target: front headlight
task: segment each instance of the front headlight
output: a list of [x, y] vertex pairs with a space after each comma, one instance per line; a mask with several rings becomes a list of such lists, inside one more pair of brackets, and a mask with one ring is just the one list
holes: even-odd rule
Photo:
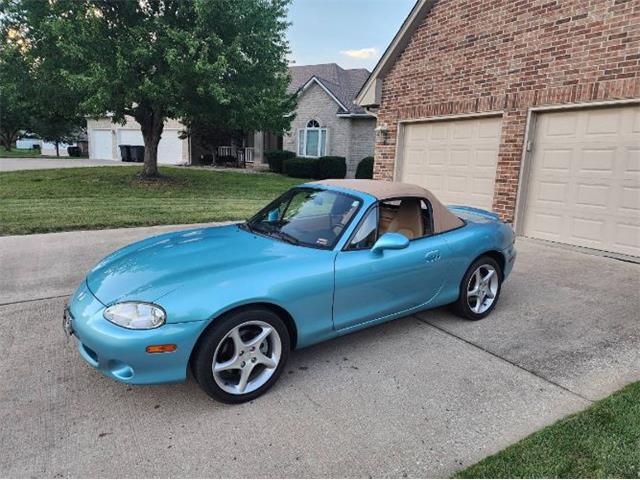
[[123, 302], [108, 307], [104, 312], [104, 318], [113, 323], [119, 326], [130, 329], [151, 329], [159, 327], [165, 323], [166, 315], [163, 309], [155, 305], [146, 303], [134, 302]]

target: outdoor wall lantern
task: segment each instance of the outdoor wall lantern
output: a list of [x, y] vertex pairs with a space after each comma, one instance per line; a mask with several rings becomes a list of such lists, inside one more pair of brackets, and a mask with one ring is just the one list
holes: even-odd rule
[[386, 145], [388, 137], [389, 132], [389, 128], [387, 124], [385, 123], [384, 123], [376, 127], [375, 131], [376, 135], [376, 143], [380, 143]]

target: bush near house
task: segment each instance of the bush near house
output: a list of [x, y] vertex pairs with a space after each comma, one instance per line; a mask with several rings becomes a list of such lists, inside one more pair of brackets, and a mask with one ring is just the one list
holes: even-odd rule
[[286, 175], [299, 178], [307, 178], [319, 180], [333, 178], [345, 178], [346, 172], [346, 160], [344, 157], [332, 156], [325, 156], [317, 158], [303, 158], [297, 157], [285, 160], [283, 169]]
[[361, 160], [357, 167], [355, 178], [358, 179], [373, 179], [373, 170], [374, 158], [372, 155]]
[[283, 173], [283, 169], [284, 161], [293, 158], [297, 155], [293, 152], [285, 150], [272, 150], [264, 153], [264, 155], [271, 171], [277, 173]]

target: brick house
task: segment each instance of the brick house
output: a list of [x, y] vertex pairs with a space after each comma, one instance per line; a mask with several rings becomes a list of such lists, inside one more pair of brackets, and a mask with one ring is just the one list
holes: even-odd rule
[[424, 185], [448, 203], [461, 203], [494, 210], [507, 220], [515, 222], [516, 232], [526, 236], [640, 257], [640, 2], [633, 0], [479, 0], [472, 2], [445, 0], [419, 0], [356, 98], [357, 103], [377, 116], [374, 176], [380, 179], [395, 179]]
[[296, 111], [289, 133], [283, 137], [283, 149], [295, 152], [301, 157], [315, 157], [327, 155], [346, 157], [347, 162], [347, 176], [353, 176], [358, 163], [365, 157], [373, 155], [375, 134], [375, 117], [353, 103], [355, 96], [371, 73], [365, 69], [343, 69], [334, 63], [326, 64], [288, 67], [291, 78], [289, 93], [298, 95]]

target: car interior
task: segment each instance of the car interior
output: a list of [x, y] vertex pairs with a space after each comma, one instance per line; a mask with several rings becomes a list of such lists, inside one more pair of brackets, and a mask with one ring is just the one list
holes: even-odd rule
[[401, 233], [411, 240], [432, 234], [432, 225], [430, 211], [426, 202], [419, 198], [411, 198], [384, 201], [380, 202], [378, 237], [388, 232], [392, 232]]

